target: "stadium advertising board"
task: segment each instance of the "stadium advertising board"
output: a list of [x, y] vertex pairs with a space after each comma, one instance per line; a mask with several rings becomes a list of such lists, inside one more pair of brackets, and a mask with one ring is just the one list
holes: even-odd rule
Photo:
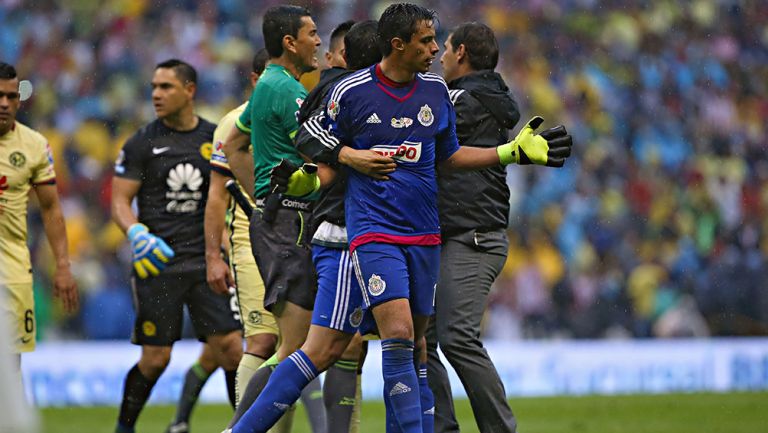
[[[488, 342], [486, 346], [497, 368], [509, 396], [652, 393], [768, 390], [768, 338], [744, 339], [525, 342], [513, 343]], [[94, 343], [42, 343], [35, 352], [24, 355], [23, 372], [28, 395], [40, 406], [97, 405], [119, 405], [125, 372], [130, 369], [138, 355], [139, 348], [122, 342]], [[174, 404], [177, 400], [186, 369], [200, 353], [198, 343], [184, 340], [175, 346], [171, 364], [154, 389], [150, 402]], [[365, 399], [379, 399], [381, 395], [380, 351], [377, 343], [372, 341], [363, 376], [363, 394]], [[225, 403], [227, 399], [222, 374], [218, 372], [209, 381], [201, 396], [201, 401]], [[457, 378], [450, 369], [453, 392], [459, 399], [465, 396]]]

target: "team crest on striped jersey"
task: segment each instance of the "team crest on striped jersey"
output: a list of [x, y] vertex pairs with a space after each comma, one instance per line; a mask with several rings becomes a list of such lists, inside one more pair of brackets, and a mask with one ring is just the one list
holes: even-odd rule
[[420, 110], [417, 117], [418, 120], [423, 126], [428, 127], [432, 124], [434, 120], [434, 116], [431, 109], [426, 103]]
[[368, 285], [368, 290], [372, 296], [379, 296], [385, 291], [386, 287], [386, 283], [381, 277], [376, 274], [371, 274], [373, 275], [369, 278]]

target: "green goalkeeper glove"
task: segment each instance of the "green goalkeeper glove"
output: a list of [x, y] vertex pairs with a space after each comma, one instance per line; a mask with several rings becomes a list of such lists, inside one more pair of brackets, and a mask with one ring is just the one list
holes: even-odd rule
[[282, 160], [271, 172], [271, 183], [276, 187], [276, 191], [289, 196], [298, 197], [302, 197], [312, 193], [320, 189], [321, 183], [317, 173], [317, 166], [314, 164], [304, 163], [301, 167], [297, 167], [286, 160]]
[[304, 164], [289, 177], [286, 191], [286, 195], [298, 197], [305, 196], [319, 190], [321, 186], [321, 182], [317, 174], [317, 166], [313, 164]]
[[567, 157], [571, 155], [572, 138], [567, 132], [564, 126], [560, 125], [546, 130], [537, 135], [533, 133], [543, 122], [543, 118], [535, 115], [523, 128], [513, 140], [496, 148], [501, 163], [505, 165], [515, 163], [521, 165], [534, 164], [555, 167], [562, 167]]

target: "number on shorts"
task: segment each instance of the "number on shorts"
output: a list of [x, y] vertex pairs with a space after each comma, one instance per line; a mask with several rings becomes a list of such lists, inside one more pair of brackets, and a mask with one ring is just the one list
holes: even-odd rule
[[241, 321], [240, 309], [239, 305], [238, 298], [235, 291], [230, 287], [230, 307], [233, 314], [234, 320]]
[[29, 309], [28, 308], [25, 312], [24, 317], [24, 324], [25, 332], [28, 333], [32, 333], [34, 330], [34, 314], [33, 310]]

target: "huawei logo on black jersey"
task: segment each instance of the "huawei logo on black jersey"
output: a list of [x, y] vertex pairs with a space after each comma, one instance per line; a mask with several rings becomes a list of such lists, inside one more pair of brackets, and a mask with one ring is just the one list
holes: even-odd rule
[[167, 182], [168, 186], [174, 191], [179, 191], [186, 185], [189, 190], [193, 191], [197, 191], [203, 182], [203, 179], [200, 170], [196, 168], [191, 164], [187, 163], [183, 163], [170, 170]]
[[170, 200], [166, 207], [167, 211], [173, 213], [188, 213], [197, 211], [199, 208], [199, 204], [203, 197], [203, 192], [199, 190], [204, 181], [203, 177], [200, 170], [189, 163], [180, 163], [169, 171], [168, 177], [166, 182], [171, 191], [166, 191], [166, 198]]

